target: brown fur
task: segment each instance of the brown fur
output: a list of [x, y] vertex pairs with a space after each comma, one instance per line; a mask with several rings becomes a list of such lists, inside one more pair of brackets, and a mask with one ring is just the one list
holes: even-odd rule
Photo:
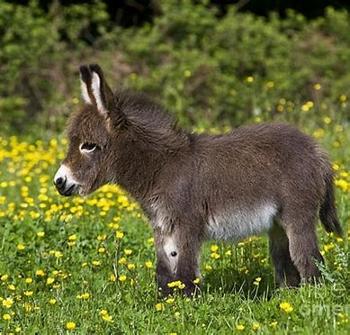
[[[160, 107], [143, 96], [127, 92], [112, 93], [105, 81], [101, 70], [97, 65], [81, 67], [81, 78], [87, 86], [91, 104], [86, 104], [82, 110], [70, 119], [68, 130], [70, 145], [64, 164], [69, 167], [76, 181], [73, 193], [88, 194], [106, 183], [117, 183], [124, 187], [140, 204], [152, 223], [154, 229], [158, 259], [157, 276], [159, 287], [169, 293], [167, 282], [180, 279], [186, 286], [186, 293], [191, 293], [195, 288], [193, 281], [199, 274], [198, 266], [201, 243], [210, 236], [210, 228], [216, 229], [221, 239], [236, 239], [256, 232], [266, 224], [263, 215], [269, 218], [271, 213], [274, 222], [269, 231], [271, 254], [276, 272], [276, 279], [281, 285], [296, 286], [300, 281], [318, 278], [320, 274], [315, 261], [323, 261], [316, 240], [315, 226], [319, 211], [322, 222], [328, 231], [341, 232], [334, 205], [333, 178], [331, 167], [326, 155], [312, 139], [289, 125], [272, 123], [238, 128], [229, 134], [216, 136], [191, 134], [177, 127], [175, 122]], [[93, 72], [99, 74], [101, 97], [107, 113], [98, 109], [96, 97], [91, 87]], [[92, 154], [86, 155], [78, 151], [81, 143], [96, 143], [97, 147]], [[60, 192], [64, 192], [64, 184], [59, 186]], [[167, 250], [177, 255], [171, 257]]]

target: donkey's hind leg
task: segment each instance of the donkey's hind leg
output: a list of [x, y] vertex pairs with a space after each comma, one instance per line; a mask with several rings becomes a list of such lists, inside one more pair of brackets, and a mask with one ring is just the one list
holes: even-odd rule
[[291, 258], [300, 275], [302, 281], [315, 281], [321, 276], [320, 271], [317, 266], [318, 262], [323, 262], [323, 258], [318, 248], [317, 239], [315, 228], [315, 224], [317, 211], [317, 207], [308, 210], [299, 206], [299, 208], [291, 212], [284, 212], [282, 216], [282, 224], [286, 231], [289, 243], [289, 250]]
[[292, 287], [298, 286], [300, 282], [300, 276], [298, 271], [294, 265], [291, 259], [289, 249], [289, 243], [288, 238], [283, 228], [276, 222], [275, 222], [269, 232], [269, 244], [271, 257], [275, 268], [275, 279], [277, 284], [281, 287], [285, 286]]

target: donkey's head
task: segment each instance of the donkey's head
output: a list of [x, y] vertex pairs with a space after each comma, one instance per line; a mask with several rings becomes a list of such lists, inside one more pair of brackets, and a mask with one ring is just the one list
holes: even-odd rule
[[[123, 112], [118, 110], [114, 95], [105, 80], [101, 69], [98, 65], [80, 66], [81, 89], [84, 102], [84, 107], [77, 113], [72, 115], [68, 127], [69, 146], [67, 155], [54, 178], [54, 182], [59, 193], [63, 195], [68, 196], [75, 194], [85, 195], [90, 193], [111, 180], [110, 171], [114, 162], [118, 159], [118, 150], [112, 146], [122, 146], [125, 135], [123, 130], [125, 121]], [[111, 160], [113, 151], [113, 163]]]

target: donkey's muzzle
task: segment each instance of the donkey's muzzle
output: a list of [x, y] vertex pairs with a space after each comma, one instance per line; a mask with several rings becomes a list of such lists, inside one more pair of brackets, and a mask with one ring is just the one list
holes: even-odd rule
[[57, 172], [54, 178], [54, 184], [59, 193], [64, 196], [69, 196], [73, 194], [78, 185], [78, 183], [73, 179], [70, 169], [66, 166], [64, 165], [63, 164]]
[[68, 196], [72, 195], [75, 186], [74, 184], [68, 187], [67, 186], [67, 179], [65, 178], [60, 177], [53, 181], [56, 187], [56, 188], [61, 195]]

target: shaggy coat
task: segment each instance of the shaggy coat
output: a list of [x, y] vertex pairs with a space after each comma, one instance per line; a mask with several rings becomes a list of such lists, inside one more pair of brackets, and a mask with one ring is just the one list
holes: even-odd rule
[[74, 194], [87, 195], [106, 183], [116, 183], [122, 186], [139, 202], [150, 221], [154, 231], [157, 256], [157, 279], [160, 289], [167, 294], [171, 291], [167, 283], [180, 279], [185, 285], [185, 293], [192, 294], [197, 286], [193, 282], [199, 275], [199, 255], [202, 242], [207, 239], [229, 240], [236, 241], [255, 234], [269, 233], [271, 257], [275, 267], [276, 281], [281, 285], [296, 286], [303, 280], [317, 279], [320, 275], [317, 263], [323, 260], [318, 248], [315, 227], [318, 216], [328, 232], [341, 233], [334, 203], [333, 180], [332, 170], [327, 156], [312, 139], [295, 128], [285, 124], [265, 124], [238, 128], [229, 134], [216, 136], [192, 134], [182, 130], [162, 108], [142, 95], [126, 92], [113, 93], [105, 81], [101, 68], [97, 65], [80, 67], [82, 93], [85, 103], [83, 109], [71, 117], [68, 127], [69, 147], [67, 155], [56, 175], [54, 181], [59, 192], [67, 196]]

